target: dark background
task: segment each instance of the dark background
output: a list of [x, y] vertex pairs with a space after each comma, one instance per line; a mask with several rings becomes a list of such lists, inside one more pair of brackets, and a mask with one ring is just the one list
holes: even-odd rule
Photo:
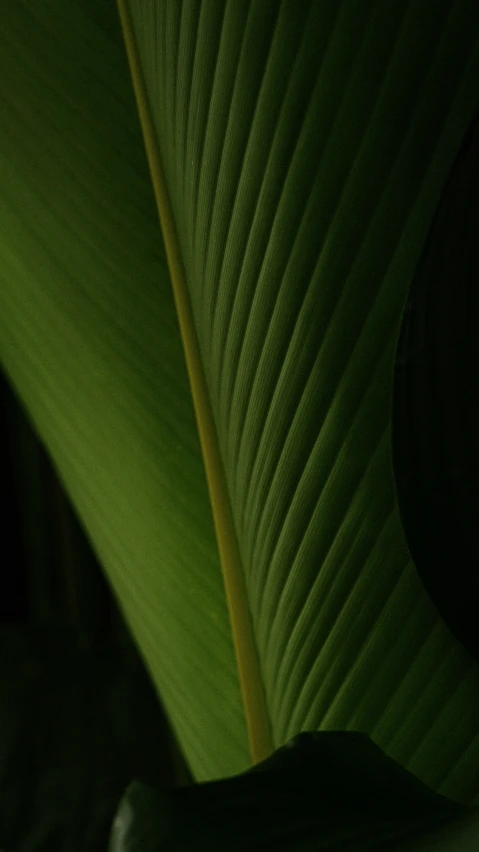
[[192, 778], [180, 754], [161, 705], [99, 565], [48, 457], [5, 376], [0, 373], [1, 453], [3, 499], [0, 614], [0, 846], [3, 852], [41, 852], [106, 850], [111, 821], [126, 785], [134, 778], [159, 786], [176, 786], [192, 783]]

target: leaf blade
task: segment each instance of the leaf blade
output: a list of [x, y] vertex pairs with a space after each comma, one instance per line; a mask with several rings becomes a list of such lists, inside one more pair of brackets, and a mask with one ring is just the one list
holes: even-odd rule
[[[332, 3], [291, 4], [184, 4], [185, 18], [177, 4], [160, 4], [154, 22], [140, 3], [130, 4], [178, 234], [236, 527], [275, 747], [305, 727], [365, 729], [390, 755], [446, 794], [477, 800], [477, 786], [465, 766], [477, 765], [477, 666], [446, 628], [421, 585], [407, 549], [395, 499], [390, 447], [390, 397], [396, 344], [405, 296], [447, 175], [478, 102], [479, 59], [476, 11], [444, 0], [432, 15], [426, 3], [339, 7]], [[187, 103], [195, 117], [190, 129], [174, 105]], [[209, 32], [215, 55], [205, 66]], [[299, 102], [298, 125], [287, 124]], [[283, 155], [268, 157], [268, 144]], [[161, 56], [161, 71], [156, 70], [154, 56]], [[190, 69], [180, 78], [172, 69]]]
[[4, 177], [0, 191], [0, 357], [5, 374], [16, 389], [56, 467], [115, 592], [191, 768], [198, 778], [216, 777], [249, 765], [247, 737], [231, 634], [201, 454], [173, 299], [117, 13], [110, 3], [59, 3], [54, 0], [35, 7], [28, 3], [6, 3], [1, 22], [1, 122], [0, 160]]

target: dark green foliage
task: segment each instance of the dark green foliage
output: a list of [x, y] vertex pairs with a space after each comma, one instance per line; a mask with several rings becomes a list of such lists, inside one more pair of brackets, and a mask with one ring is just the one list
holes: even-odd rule
[[457, 852], [473, 848], [459, 836], [473, 818], [472, 830], [479, 845], [479, 812], [440, 796], [388, 757], [363, 732], [335, 732], [301, 733], [262, 763], [243, 774], [224, 780], [170, 790], [155, 790], [137, 782], [128, 788], [115, 820], [110, 845], [110, 852], [244, 852], [312, 852], [323, 850], [422, 849]]
[[479, 593], [479, 530], [477, 522], [479, 503], [477, 484], [479, 476], [479, 453], [477, 412], [479, 377], [479, 263], [478, 240], [479, 218], [479, 111], [471, 123], [446, 184], [406, 301], [396, 356], [392, 425], [393, 455], [398, 503], [409, 549], [425, 587], [449, 628], [479, 662], [479, 636], [477, 612]]
[[113, 816], [124, 787], [134, 776], [150, 783], [172, 783], [174, 778], [171, 743], [161, 705], [98, 564], [43, 447], [6, 382], [0, 376], [0, 389], [4, 468], [3, 485], [8, 511], [4, 519], [4, 555], [0, 565], [2, 593], [0, 620], [0, 850], [16, 852], [104, 852]]

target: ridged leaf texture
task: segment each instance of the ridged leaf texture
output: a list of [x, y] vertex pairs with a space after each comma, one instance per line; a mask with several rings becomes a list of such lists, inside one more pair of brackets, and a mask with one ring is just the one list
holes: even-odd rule
[[[479, 667], [447, 628], [423, 587], [408, 551], [397, 505], [391, 456], [391, 400], [395, 352], [407, 293], [449, 172], [479, 103], [479, 6], [471, 2], [394, 2], [159, 0], [112, 3], [7, 0], [1, 20], [0, 340], [2, 364], [45, 443], [111, 582], [197, 780], [234, 775], [302, 730], [363, 730], [388, 754], [435, 790], [465, 804], [479, 801]], [[156, 195], [165, 237], [163, 246], [155, 206]]]

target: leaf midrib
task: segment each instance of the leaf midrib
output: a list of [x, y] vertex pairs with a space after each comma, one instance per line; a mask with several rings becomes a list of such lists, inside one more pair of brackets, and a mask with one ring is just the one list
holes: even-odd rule
[[207, 480], [232, 632], [251, 755], [253, 763], [261, 762], [272, 753], [272, 739], [257, 651], [227, 486], [204, 372], [178, 242], [156, 136], [153, 124], [127, 0], [118, 0], [118, 9], [152, 183], [162, 230], [185, 357]]

